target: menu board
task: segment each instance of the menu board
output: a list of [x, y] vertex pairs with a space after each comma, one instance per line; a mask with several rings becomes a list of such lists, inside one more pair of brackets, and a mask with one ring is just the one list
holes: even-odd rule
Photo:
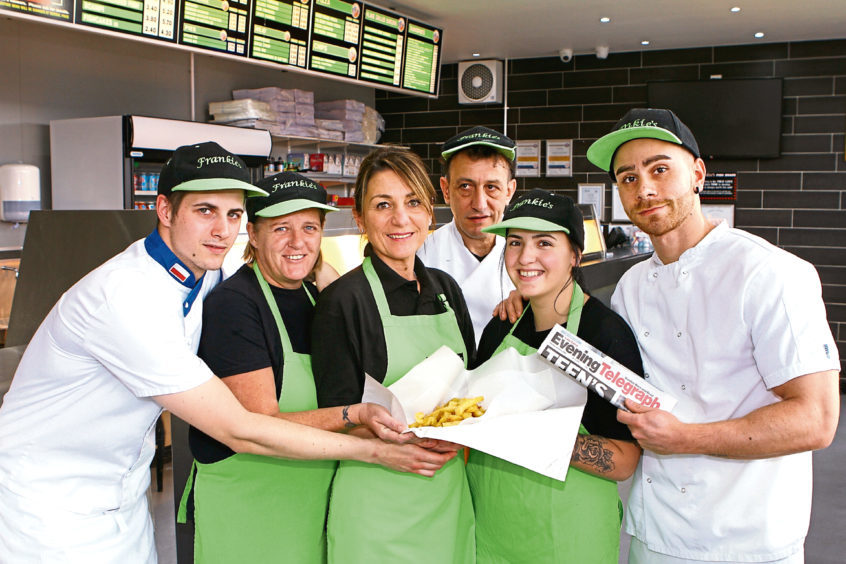
[[393, 11], [356, 0], [0, 0], [0, 11], [26, 13], [143, 38], [149, 38], [263, 61], [284, 68], [331, 76], [407, 92], [437, 95], [440, 67], [441, 29], [413, 20]]
[[361, 4], [357, 2], [347, 2], [343, 0], [314, 0], [309, 61], [308, 69], [336, 75], [356, 78], [361, 31]]
[[406, 18], [393, 13], [366, 4], [363, 18], [359, 79], [395, 86], [399, 86], [400, 82], [405, 36]]
[[72, 20], [73, 12], [73, 0], [0, 0], [0, 10], [7, 10], [68, 22]]
[[183, 0], [180, 30], [180, 43], [238, 55], [246, 55], [248, 19], [250, 14], [251, 0]]
[[255, 0], [253, 11], [250, 57], [305, 68], [307, 59], [307, 52], [311, 6], [310, 0]]
[[419, 22], [408, 21], [408, 36], [403, 65], [404, 69], [402, 88], [433, 94], [437, 92], [437, 88], [440, 63], [440, 48], [441, 30]]
[[175, 41], [176, 0], [77, 0], [76, 9], [76, 22], [84, 25], [88, 25], [141, 36]]

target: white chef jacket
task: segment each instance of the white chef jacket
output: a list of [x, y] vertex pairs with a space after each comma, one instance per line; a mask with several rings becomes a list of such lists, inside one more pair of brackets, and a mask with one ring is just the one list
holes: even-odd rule
[[[149, 397], [185, 391], [206, 382], [213, 374], [195, 354], [199, 343], [203, 299], [220, 278], [218, 272], [209, 272], [198, 283], [155, 231], [84, 277], [61, 297], [40, 326], [26, 350], [0, 410], [0, 506], [8, 526], [21, 528], [2, 534], [0, 540], [0, 561], [27, 560], [11, 540], [31, 537], [33, 555], [45, 558], [80, 560], [116, 562], [129, 553], [133, 562], [156, 561], [146, 497], [150, 479], [149, 466], [154, 453], [154, 426], [162, 408]], [[21, 508], [32, 507], [29, 515]]]
[[502, 257], [506, 239], [496, 236], [494, 247], [481, 262], [466, 247], [453, 219], [450, 223], [444, 225], [428, 236], [417, 255], [427, 267], [440, 269], [454, 278], [461, 288], [471, 317], [477, 345], [487, 323], [491, 320], [493, 309], [515, 289], [502, 262]]
[[[612, 307], [628, 321], [637, 337], [648, 381], [679, 399], [673, 412], [682, 422], [709, 422], [741, 417], [756, 409], [779, 401], [771, 389], [799, 376], [839, 368], [838, 354], [826, 318], [819, 279], [812, 265], [751, 234], [720, 224], [675, 262], [664, 266], [656, 255], [625, 272], [612, 297]], [[802, 549], [810, 518], [812, 477], [811, 452], [760, 460], [736, 460], [694, 455], [658, 455], [646, 449], [635, 473], [629, 499], [627, 532], [646, 544], [651, 551], [694, 560], [753, 562], [778, 560]]]

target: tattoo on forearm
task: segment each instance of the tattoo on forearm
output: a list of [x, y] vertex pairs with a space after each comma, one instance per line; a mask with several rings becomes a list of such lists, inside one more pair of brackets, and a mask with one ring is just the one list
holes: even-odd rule
[[591, 435], [579, 435], [575, 444], [572, 457], [572, 462], [579, 462], [594, 467], [599, 473], [606, 473], [612, 471], [615, 467], [613, 460], [613, 451], [607, 448], [608, 441], [604, 438]]
[[344, 427], [349, 429], [355, 427], [357, 424], [353, 423], [349, 417], [349, 413], [350, 406], [348, 405], [343, 407], [342, 413], [342, 417], [344, 422]]

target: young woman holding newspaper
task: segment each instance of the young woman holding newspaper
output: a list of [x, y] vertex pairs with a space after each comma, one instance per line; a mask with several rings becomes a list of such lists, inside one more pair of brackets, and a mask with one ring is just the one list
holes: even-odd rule
[[[560, 482], [478, 451], [471, 451], [467, 468], [476, 517], [477, 563], [547, 563], [568, 562], [617, 563], [619, 553], [619, 537], [622, 513], [616, 481], [627, 479], [633, 472], [642, 453], [626, 426], [616, 421], [616, 408], [597, 395], [589, 391], [566, 482]], [[553, 326], [559, 324], [640, 375], [644, 374], [635, 336], [622, 318], [598, 301], [583, 293], [579, 265], [584, 244], [583, 216], [570, 198], [535, 189], [514, 200], [501, 223], [483, 229], [506, 238], [504, 265], [519, 294], [529, 301], [520, 319], [513, 326], [495, 317], [484, 329], [475, 364], [479, 364], [511, 346], [524, 355], [534, 354]]]

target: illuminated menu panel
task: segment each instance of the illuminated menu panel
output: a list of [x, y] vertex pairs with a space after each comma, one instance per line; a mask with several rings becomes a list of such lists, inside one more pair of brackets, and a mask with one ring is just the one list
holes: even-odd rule
[[141, 36], [175, 41], [176, 0], [77, 0], [76, 9], [76, 19], [78, 23]]
[[193, 46], [240, 55], [246, 55], [247, 37], [251, 0], [183, 0], [182, 5], [180, 43]]
[[367, 5], [364, 12], [359, 73], [359, 79], [395, 86], [400, 86], [403, 49], [405, 38], [406, 21], [404, 17], [372, 6]]
[[252, 32], [250, 57], [267, 60], [289, 65], [305, 68], [307, 63], [308, 31], [311, 9], [311, 0], [255, 0], [252, 24]]
[[309, 61], [308, 68], [316, 71], [353, 78], [357, 77], [357, 65], [359, 50], [362, 5], [357, 2], [347, 2], [343, 0], [314, 0]]
[[403, 64], [404, 68], [402, 87], [408, 89], [434, 94], [437, 90], [440, 56], [440, 50], [441, 30], [418, 22], [408, 21], [407, 38]]
[[21, 0], [0, 0], [0, 10], [6, 10], [38, 16], [61, 21], [71, 21], [73, 14], [73, 0], [35, 0], [31, 1]]

